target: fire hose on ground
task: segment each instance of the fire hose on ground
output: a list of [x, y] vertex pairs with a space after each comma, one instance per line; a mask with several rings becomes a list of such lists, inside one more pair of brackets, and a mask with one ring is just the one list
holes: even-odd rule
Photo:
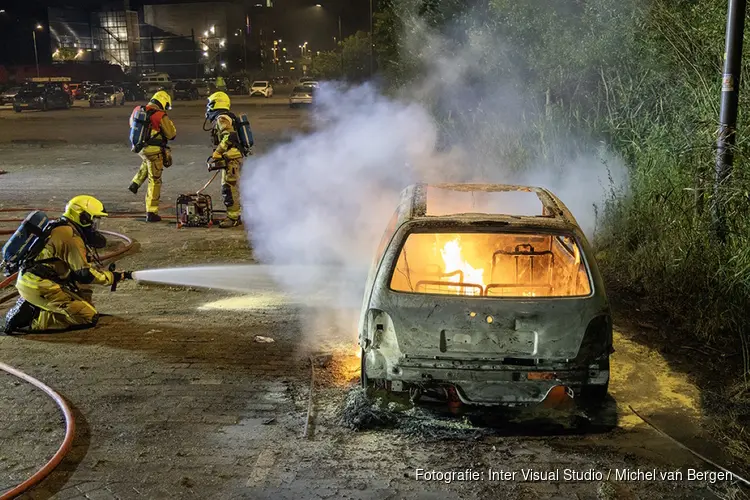
[[0, 363], [0, 370], [27, 382], [46, 393], [56, 403], [63, 415], [65, 420], [65, 435], [61, 444], [58, 449], [52, 457], [44, 466], [23, 482], [5, 492], [0, 494], [0, 500], [9, 500], [23, 493], [39, 483], [51, 473], [56, 468], [71, 449], [75, 432], [75, 420], [71, 409], [62, 397], [55, 391], [45, 384], [23, 372], [1, 362]]
[[[72, 412], [62, 396], [40, 381], [17, 369], [0, 362], [0, 370], [27, 382], [40, 389], [53, 399], [63, 414], [65, 421], [65, 436], [59, 448], [49, 461], [40, 469], [22, 483], [5, 492], [0, 494], [0, 500], [9, 500], [14, 498], [38, 484], [48, 476], [59, 464], [70, 450], [75, 433], [75, 420]], [[126, 245], [102, 256], [102, 262], [110, 261], [129, 251], [133, 245], [132, 239], [122, 234], [111, 231], [101, 230], [105, 234], [123, 240]], [[16, 281], [17, 273], [0, 282], [0, 290], [8, 287]], [[17, 295], [17, 290], [0, 297], [0, 304], [4, 303]], [[0, 212], [13, 212], [28, 211], [28, 209], [0, 209]], [[20, 222], [24, 219], [17, 220], [13, 219], [0, 219], [0, 222]], [[132, 214], [113, 214], [114, 217], [123, 217], [132, 216]], [[0, 234], [10, 234], [1, 231]]]

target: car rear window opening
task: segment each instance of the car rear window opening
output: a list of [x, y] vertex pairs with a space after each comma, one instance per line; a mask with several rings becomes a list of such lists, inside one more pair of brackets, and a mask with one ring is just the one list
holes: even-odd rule
[[391, 278], [391, 289], [398, 292], [504, 298], [537, 297], [565, 297], [586, 296], [591, 293], [590, 278], [579, 248], [573, 237], [550, 234], [500, 233], [414, 233], [410, 234], [402, 248]]

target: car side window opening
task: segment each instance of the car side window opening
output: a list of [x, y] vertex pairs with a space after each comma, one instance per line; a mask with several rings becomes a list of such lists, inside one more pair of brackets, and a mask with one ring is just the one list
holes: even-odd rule
[[580, 249], [574, 238], [540, 233], [412, 233], [406, 239], [391, 277], [390, 288], [395, 291], [424, 294], [438, 294], [485, 297], [569, 297], [586, 296], [591, 293], [590, 277], [581, 256]]

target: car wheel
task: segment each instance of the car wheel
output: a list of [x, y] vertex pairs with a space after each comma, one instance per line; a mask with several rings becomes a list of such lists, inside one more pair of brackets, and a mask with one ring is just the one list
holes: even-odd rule
[[71, 105], [71, 102], [70, 101], [66, 101], [65, 105], [65, 109], [70, 109]]
[[41, 111], [46, 112], [48, 109], [47, 101], [45, 99], [42, 103]]
[[20, 113], [22, 112], [22, 109], [19, 107], [15, 107], [13, 108], [15, 112]]
[[585, 406], [592, 408], [598, 408], [603, 406], [606, 401], [608, 393], [608, 388], [609, 382], [603, 385], [587, 385], [582, 387], [580, 395], [581, 401]]

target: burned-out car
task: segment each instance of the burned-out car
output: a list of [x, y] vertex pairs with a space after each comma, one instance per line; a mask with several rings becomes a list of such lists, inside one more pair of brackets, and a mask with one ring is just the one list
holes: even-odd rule
[[590, 244], [571, 213], [555, 195], [542, 188], [493, 184], [419, 184], [408, 187], [382, 238], [368, 277], [359, 324], [362, 386], [420, 397], [470, 405], [530, 406], [561, 393], [595, 405], [607, 396], [612, 336], [610, 308]]

